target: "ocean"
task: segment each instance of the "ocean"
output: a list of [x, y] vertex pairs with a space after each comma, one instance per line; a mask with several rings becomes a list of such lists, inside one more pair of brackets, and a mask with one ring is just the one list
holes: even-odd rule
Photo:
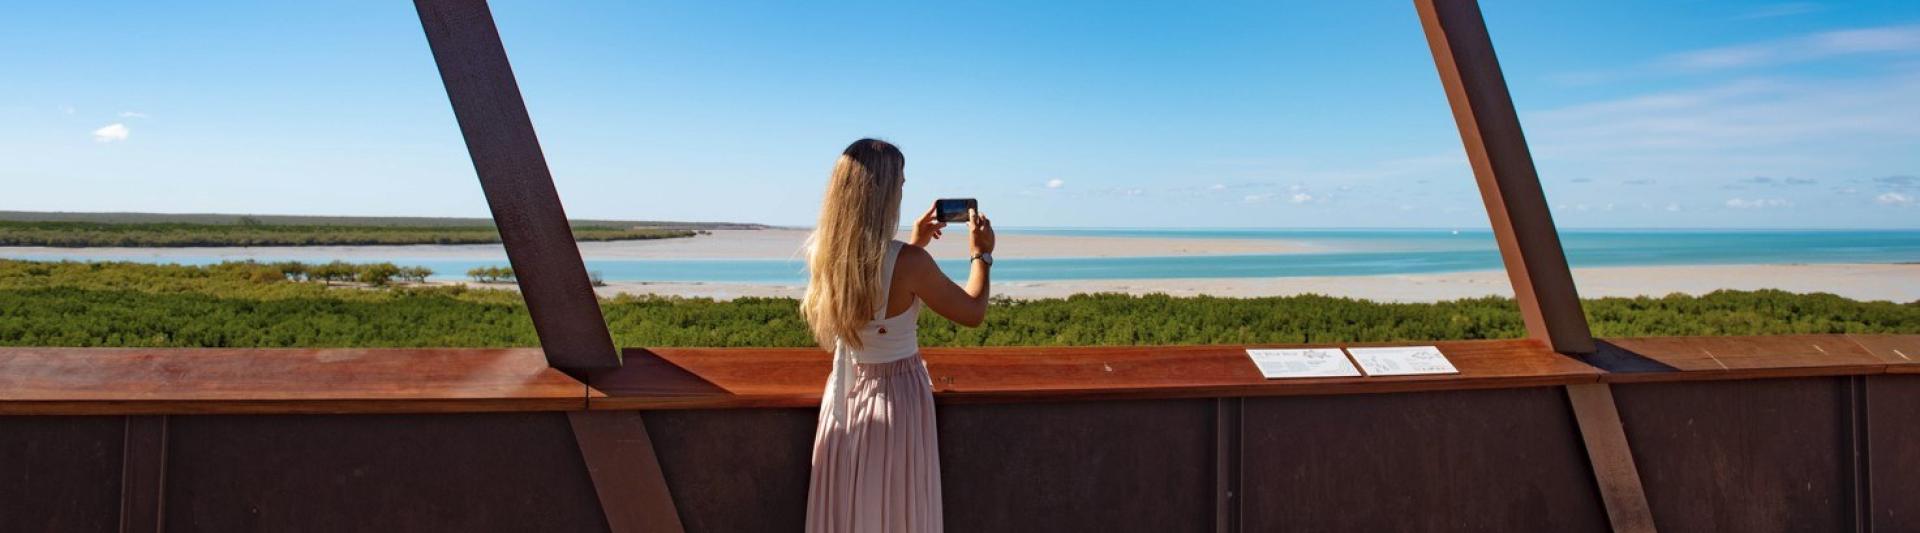
[[[1497, 270], [1503, 267], [1490, 231], [1395, 230], [1117, 229], [1005, 229], [1001, 232], [1104, 237], [1283, 240], [1311, 249], [1305, 253], [1166, 257], [1036, 258], [998, 257], [994, 271], [996, 282], [1127, 279], [1244, 278], [1418, 274]], [[1920, 263], [1920, 230], [1561, 230], [1563, 246], [1573, 267], [1768, 264], [1872, 263]], [[587, 259], [587, 269], [607, 281], [805, 284], [804, 266], [796, 260], [734, 259]], [[165, 251], [136, 255], [79, 249], [25, 253], [0, 248], [0, 257], [37, 260], [99, 260], [209, 264], [234, 258]], [[506, 265], [505, 257], [452, 259], [408, 256], [406, 247], [393, 247], [392, 256], [356, 254], [355, 262], [384, 261], [433, 268], [437, 280], [461, 279], [470, 267]], [[315, 261], [315, 257], [285, 248], [262, 248], [246, 256], [261, 261], [290, 260]], [[965, 276], [965, 260], [943, 261], [941, 267], [956, 276]]]

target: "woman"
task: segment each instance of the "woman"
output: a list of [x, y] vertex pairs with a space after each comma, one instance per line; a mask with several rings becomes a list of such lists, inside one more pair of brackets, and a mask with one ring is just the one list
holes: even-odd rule
[[910, 242], [895, 241], [902, 193], [904, 157], [896, 146], [883, 141], [862, 138], [843, 151], [831, 174], [818, 225], [809, 241], [808, 264], [811, 279], [800, 307], [818, 344], [834, 351], [834, 367], [824, 391], [812, 459], [806, 530], [810, 532], [936, 532], [942, 529], [941, 486], [931, 384], [916, 343], [917, 321], [921, 302], [948, 319], [971, 328], [982, 323], [988, 306], [988, 278], [995, 238], [988, 219], [976, 211], [968, 213], [972, 258], [967, 286], [957, 286], [937, 266], [923, 246], [940, 237], [945, 225], [932, 208], [914, 223]]

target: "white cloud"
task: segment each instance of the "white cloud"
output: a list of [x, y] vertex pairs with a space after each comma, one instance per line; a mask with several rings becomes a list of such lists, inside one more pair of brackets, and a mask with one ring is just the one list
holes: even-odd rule
[[[1588, 85], [1619, 81], [1632, 78], [1758, 67], [1818, 60], [1842, 56], [1872, 54], [1909, 54], [1920, 52], [1920, 24], [1909, 24], [1850, 29], [1805, 34], [1789, 38], [1701, 49], [1669, 54], [1645, 63], [1615, 69], [1559, 73], [1550, 75], [1550, 79], [1569, 85]], [[1796, 14], [1791, 6], [1775, 6], [1771, 10], [1764, 8], [1751, 12], [1750, 18]]]
[[1304, 192], [1296, 192], [1290, 196], [1290, 202], [1297, 204], [1309, 202], [1315, 198], [1312, 195]]
[[58, 106], [58, 110], [64, 114], [70, 115], [74, 114], [78, 111], [74, 106], [68, 105], [62, 105]]
[[1916, 204], [1916, 200], [1913, 196], [1896, 192], [1886, 192], [1875, 197], [1875, 202], [1882, 205], [1899, 206], [1912, 206]]
[[1215, 184], [1207, 188], [1211, 191], [1223, 191], [1227, 189], [1227, 186], [1224, 184]]
[[1669, 203], [1664, 209], [1665, 211], [1670, 212], [1678, 212], [1682, 211], [1682, 207], [1677, 203]]
[[118, 114], [123, 118], [148, 118], [148, 115], [144, 113], [135, 111], [124, 111]]
[[92, 131], [92, 135], [95, 141], [105, 143], [109, 142], [124, 141], [128, 138], [130, 131], [123, 123], [114, 123]]
[[1052, 179], [1045, 182], [1045, 187], [1049, 189], [1061, 189], [1064, 185], [1064, 181], [1060, 179]]
[[1264, 193], [1262, 194], [1258, 194], [1246, 195], [1243, 200], [1246, 203], [1257, 203], [1266, 201], [1273, 196], [1271, 193]]
[[1733, 198], [1726, 201], [1725, 205], [1730, 208], [1743, 209], [1752, 209], [1771, 208], [1790, 207], [1793, 205], [1790, 201], [1779, 199], [1754, 199], [1750, 200], [1738, 198]]
[[[1805, 146], [1851, 136], [1880, 141], [1855, 143], [1869, 149], [1889, 139], [1920, 137], [1920, 101], [1911, 97], [1920, 91], [1920, 75], [1910, 74], [1842, 80], [1739, 80], [1707, 88], [1654, 93], [1522, 114], [1537, 156], [1547, 159], [1577, 154], [1601, 156], [1617, 161], [1659, 153], [1698, 156], [1704, 161], [1717, 160], [1713, 166], [1726, 168], [1730, 158], [1713, 150], [1748, 150], [1766, 148], [1750, 154], [1766, 160], [1806, 153]], [[1653, 169], [1633, 169], [1640, 174], [1653, 173]], [[1832, 160], [1830, 153], [1819, 159]]]
[[1920, 25], [1900, 25], [1832, 31], [1806, 35], [1788, 39], [1698, 50], [1669, 55], [1656, 62], [1657, 66], [1682, 71], [1694, 71], [1739, 68], [1805, 61], [1843, 55], [1920, 51]]

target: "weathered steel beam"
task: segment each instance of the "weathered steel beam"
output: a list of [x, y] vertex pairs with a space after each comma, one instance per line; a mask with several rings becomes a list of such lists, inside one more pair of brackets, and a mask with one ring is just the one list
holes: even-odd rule
[[1621, 419], [1609, 385], [1601, 383], [1566, 385], [1565, 390], [1584, 444], [1612, 530], [1616, 532], [1651, 533], [1657, 530]]
[[1580, 305], [1574, 282], [1507, 87], [1476, 0], [1414, 0], [1482, 196], [1511, 282], [1530, 335], [1546, 342], [1555, 351], [1568, 354], [1592, 354], [1596, 347]]
[[684, 528], [641, 415], [638, 411], [577, 411], [568, 413], [571, 428], [611, 530], [616, 533], [631, 532], [682, 532]]
[[482, 0], [415, 0], [415, 4], [462, 133], [549, 365], [580, 377], [586, 369], [618, 368], [620, 363], [536, 135], [486, 1]]

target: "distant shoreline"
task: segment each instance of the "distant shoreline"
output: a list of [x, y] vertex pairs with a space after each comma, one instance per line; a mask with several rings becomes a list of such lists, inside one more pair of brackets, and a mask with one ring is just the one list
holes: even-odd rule
[[[264, 215], [34, 212], [0, 211], [0, 248], [34, 247], [64, 249], [137, 248], [241, 248], [347, 246], [383, 247], [417, 245], [464, 245], [500, 243], [500, 234], [490, 219], [402, 217], [341, 217]], [[744, 224], [637, 221], [572, 220], [570, 224], [575, 242], [619, 241], [686, 238], [717, 229], [754, 229], [762, 226]]]
[[[94, 212], [49, 212], [0, 210], [0, 221], [29, 222], [73, 222], [119, 224], [192, 224], [237, 225], [244, 219], [252, 219], [268, 225], [377, 226], [400, 227], [495, 227], [495, 221], [490, 218], [466, 217], [405, 217], [383, 216], [291, 215], [200, 213]], [[774, 226], [749, 223], [662, 221], [595, 219], [569, 219], [574, 226], [636, 227], [656, 229], [701, 230], [747, 229], [770, 229]]]
[[[1424, 237], [1410, 244], [1400, 235], [1364, 234], [1326, 238], [1273, 230], [1252, 238], [1243, 233], [1168, 232], [1162, 235], [1009, 231], [1001, 233], [995, 255], [1006, 262], [996, 273], [995, 294], [1016, 299], [1058, 298], [1081, 293], [1167, 294], [1177, 296], [1263, 297], [1313, 293], [1390, 302], [1425, 302], [1512, 294], [1497, 252], [1486, 237]], [[1779, 289], [1797, 293], [1828, 292], [1855, 299], [1920, 301], [1920, 263], [1912, 262], [1920, 234], [1848, 240], [1846, 236], [1799, 236], [1731, 242], [1717, 236], [1662, 236], [1643, 243], [1658, 253], [1706, 244], [1757, 252], [1634, 264], [1643, 254], [1634, 235], [1568, 239], [1569, 256], [1595, 260], [1575, 270], [1582, 296], [1659, 296], [1671, 293], [1701, 294], [1721, 289]], [[798, 297], [802, 291], [803, 248], [808, 229], [716, 229], [691, 238], [581, 242], [577, 245], [590, 271], [605, 275], [601, 295], [646, 294], [727, 299], [762, 296]], [[0, 248], [0, 257], [30, 260], [87, 260], [203, 264], [227, 261], [382, 262], [435, 268], [434, 284], [455, 284], [470, 267], [508, 264], [500, 244], [460, 245], [427, 244], [394, 246], [114, 248]], [[962, 228], [955, 227], [927, 248], [947, 268], [963, 264], [968, 252]], [[1884, 243], [1892, 253], [1829, 253], [1825, 250]], [[1774, 244], [1813, 246], [1788, 253]], [[482, 286], [511, 288], [512, 284], [478, 284]]]
[[[1315, 294], [1398, 303], [1423, 303], [1483, 297], [1512, 297], [1513, 290], [1504, 270], [1431, 274], [1260, 278], [1156, 279], [996, 282], [992, 288], [996, 296], [1019, 300], [1061, 298], [1088, 293], [1161, 294], [1179, 297], [1204, 296], [1247, 298]], [[1717, 265], [1573, 268], [1581, 298], [1659, 296], [1678, 293], [1698, 296], [1718, 290], [1750, 290], [1773, 289], [1796, 293], [1830, 293], [1860, 301], [1884, 300], [1902, 303], [1920, 301], [1920, 264]], [[801, 297], [804, 286], [783, 284], [642, 282], [610, 282], [596, 291], [607, 298], [621, 294], [712, 298], [726, 300], [747, 297]], [[513, 288], [511, 284], [487, 284], [477, 286]], [[466, 282], [439, 282], [435, 284], [462, 284]]]

